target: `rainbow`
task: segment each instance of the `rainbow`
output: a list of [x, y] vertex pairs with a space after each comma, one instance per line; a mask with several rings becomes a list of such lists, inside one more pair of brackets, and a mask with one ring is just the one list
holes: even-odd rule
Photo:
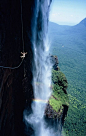
[[33, 102], [38, 102], [43, 103], [47, 103], [47, 100], [37, 99], [33, 99]]

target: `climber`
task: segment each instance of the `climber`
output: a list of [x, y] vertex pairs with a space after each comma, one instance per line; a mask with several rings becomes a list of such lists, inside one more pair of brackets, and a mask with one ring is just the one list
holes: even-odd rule
[[21, 52], [22, 56], [19, 57], [24, 58], [25, 58], [25, 54], [26, 56], [27, 52]]

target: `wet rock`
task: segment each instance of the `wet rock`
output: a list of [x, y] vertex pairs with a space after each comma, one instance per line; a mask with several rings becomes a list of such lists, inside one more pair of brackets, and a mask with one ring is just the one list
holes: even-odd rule
[[[23, 19], [24, 31], [23, 29], [24, 35], [24, 51], [27, 51], [28, 53], [22, 64], [18, 69], [13, 69], [15, 70], [0, 68], [0, 136], [25, 136], [24, 132], [23, 113], [24, 110], [27, 105], [26, 99], [27, 100], [28, 99], [29, 106], [31, 105], [31, 101], [33, 96], [32, 77], [32, 68], [33, 54], [32, 41], [31, 43], [32, 33], [31, 26], [32, 22], [31, 22], [33, 17], [35, 2], [34, 0], [28, 1], [29, 0], [23, 1], [25, 0], [22, 1], [23, 5]], [[7, 0], [0, 0], [0, 66], [14, 67], [18, 66], [21, 62], [21, 58], [20, 57], [22, 51], [23, 53], [22, 35], [22, 31], [21, 12], [21, 1], [19, 0]]]

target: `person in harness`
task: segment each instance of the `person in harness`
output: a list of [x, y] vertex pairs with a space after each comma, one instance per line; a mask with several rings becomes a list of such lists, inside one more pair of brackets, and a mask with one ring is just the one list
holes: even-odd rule
[[27, 52], [21, 52], [22, 56], [19, 57], [24, 58], [25, 58], [25, 54], [26, 56]]

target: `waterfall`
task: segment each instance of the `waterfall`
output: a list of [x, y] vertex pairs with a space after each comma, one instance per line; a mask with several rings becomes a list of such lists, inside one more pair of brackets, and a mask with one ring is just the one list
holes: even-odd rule
[[32, 103], [32, 114], [28, 115], [25, 115], [25, 119], [31, 126], [34, 131], [34, 135], [37, 136], [53, 136], [53, 130], [48, 128], [46, 128], [46, 124], [44, 120], [44, 114], [46, 106], [47, 103], [51, 94], [50, 86], [51, 82], [51, 72], [52, 66], [49, 59], [49, 46], [47, 36], [48, 17], [50, 4], [51, 0], [36, 0], [35, 3], [36, 7], [34, 15], [34, 25], [32, 26], [33, 36], [33, 41], [32, 39], [33, 45], [33, 52], [34, 56], [33, 69], [33, 83], [34, 95], [34, 99]]

